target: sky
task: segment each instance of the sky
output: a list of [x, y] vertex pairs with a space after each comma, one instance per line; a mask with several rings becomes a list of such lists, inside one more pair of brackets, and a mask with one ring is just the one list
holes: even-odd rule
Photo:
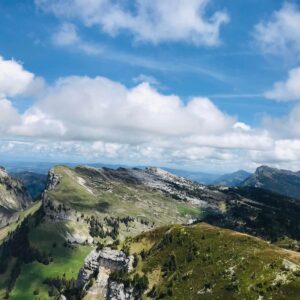
[[12, 160], [19, 161], [96, 162], [135, 165], [153, 165], [208, 172], [222, 172], [240, 169], [253, 170], [262, 164], [300, 171], [300, 1], [248, 0], [94, 0], [0, 0], [0, 161]]

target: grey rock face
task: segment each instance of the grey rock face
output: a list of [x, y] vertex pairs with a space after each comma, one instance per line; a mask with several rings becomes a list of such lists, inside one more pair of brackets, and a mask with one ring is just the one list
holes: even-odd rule
[[49, 218], [50, 219], [54, 221], [71, 220], [76, 220], [77, 216], [74, 211], [73, 211], [51, 201], [47, 193], [53, 191], [57, 187], [60, 182], [60, 178], [58, 174], [55, 173], [53, 169], [52, 169], [48, 172], [48, 176], [46, 188], [43, 195], [43, 208], [45, 213]]
[[51, 169], [48, 174], [48, 178], [47, 183], [46, 190], [50, 191], [54, 190], [57, 185], [59, 184], [60, 180], [59, 176], [55, 173], [53, 169]]
[[86, 257], [84, 265], [79, 272], [76, 284], [78, 288], [79, 287], [84, 288], [89, 281], [93, 276], [99, 269], [101, 267], [106, 269], [110, 272], [117, 270], [124, 269], [128, 268], [131, 259], [126, 257], [126, 256], [122, 251], [114, 250], [109, 248], [105, 248], [99, 251], [94, 250]]
[[137, 300], [137, 297], [136, 297], [133, 289], [131, 288], [125, 288], [124, 284], [122, 283], [118, 283], [114, 281], [109, 281], [107, 291], [106, 299], [109, 300]]

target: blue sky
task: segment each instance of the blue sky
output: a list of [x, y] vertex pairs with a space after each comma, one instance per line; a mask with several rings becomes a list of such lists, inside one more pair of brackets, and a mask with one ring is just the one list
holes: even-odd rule
[[[62, 76], [74, 75], [105, 76], [130, 86], [134, 84], [133, 79], [141, 74], [146, 74], [154, 77], [161, 82], [166, 93], [175, 93], [186, 99], [194, 95], [203, 95], [208, 96], [217, 103], [220, 108], [231, 114], [240, 115], [248, 122], [254, 125], [259, 122], [262, 111], [272, 114], [281, 115], [287, 112], [290, 107], [285, 104], [272, 104], [261, 95], [276, 81], [284, 77], [288, 68], [285, 62], [279, 62], [276, 58], [267, 58], [262, 55], [255, 46], [252, 39], [253, 27], [262, 17], [270, 15], [274, 10], [280, 8], [280, 1], [276, 2], [270, 0], [262, 1], [253, 0], [237, 1], [216, 1], [210, 5], [216, 8], [224, 9], [230, 14], [231, 22], [221, 29], [222, 46], [218, 47], [197, 47], [183, 42], [157, 45], [151, 45], [144, 43], [135, 44], [127, 34], [113, 38], [102, 33], [96, 28], [85, 28], [78, 23], [79, 30], [85, 40], [103, 45], [108, 48], [108, 52], [113, 51], [121, 55], [129, 55], [145, 61], [153, 61], [160, 66], [163, 70], [141, 67], [133, 62], [121, 61], [112, 57], [108, 53], [104, 55], [86, 55], [75, 49], [62, 49], [52, 44], [50, 40], [54, 30], [60, 26], [60, 22], [55, 16], [39, 11], [33, 1], [4, 1], [0, 5], [2, 17], [1, 21], [0, 52], [2, 56], [22, 61], [27, 69], [51, 82]], [[26, 105], [21, 103], [21, 107]]]
[[[14, 59], [27, 71], [43, 81], [43, 92], [20, 93], [9, 96], [4, 94], [5, 98], [17, 112], [22, 120], [34, 109], [44, 109], [43, 113], [54, 118], [53, 113], [48, 111], [44, 98], [50, 97], [44, 92], [53, 89], [59, 78], [74, 76], [93, 78], [100, 75], [131, 90], [144, 81], [160, 95], [176, 95], [184, 106], [197, 97], [206, 97], [223, 114], [250, 128], [255, 140], [267, 135], [275, 144], [287, 140], [294, 145], [298, 140], [298, 131], [288, 132], [286, 128], [279, 134], [272, 132], [280, 122], [298, 122], [297, 106], [299, 100], [295, 94], [283, 100], [279, 93], [267, 96], [266, 91], [271, 91], [276, 82], [287, 83], [289, 72], [299, 66], [300, 47], [297, 43], [300, 37], [300, 30], [290, 33], [282, 15], [295, 24], [300, 23], [300, 8], [297, 1], [249, 0], [238, 1], [234, 0], [193, 0], [188, 14], [195, 8], [200, 20], [210, 24], [214, 33], [197, 28], [197, 23], [173, 25], [177, 15], [176, 7], [185, 9], [184, 1], [174, 0], [174, 5], [163, 11], [163, 16], [149, 23], [143, 14], [137, 10], [139, 1], [130, 1], [84, 0], [73, 1], [70, 7], [59, 6], [59, 1], [34, 0], [2, 0], [0, 4], [0, 54], [5, 62]], [[291, 168], [298, 168], [298, 157], [292, 152], [290, 160], [283, 159], [276, 153], [265, 155], [266, 152], [274, 152], [271, 146], [258, 156], [248, 151], [262, 151], [251, 147], [241, 150], [244, 146], [229, 147], [230, 141], [229, 137], [224, 145], [199, 144], [178, 148], [147, 143], [147, 147], [163, 149], [164, 155], [157, 158], [132, 155], [133, 151], [129, 149], [128, 160], [133, 163], [137, 159], [139, 163], [156, 163], [188, 168], [199, 167], [209, 170], [212, 162], [225, 169], [244, 167], [250, 169], [264, 162]], [[45, 147], [54, 143], [113, 143], [136, 147], [145, 145], [144, 141], [127, 142], [118, 137], [109, 139], [102, 137], [86, 138], [73, 135], [56, 137], [51, 134], [27, 133], [31, 130], [8, 130], [2, 133], [3, 150], [8, 142], [42, 143]], [[65, 155], [59, 158], [69, 160], [106, 160], [121, 163], [127, 162], [126, 155], [111, 157], [101, 154], [97, 157], [84, 153], [84, 159], [79, 153], [74, 156], [73, 150], [65, 150]], [[112, 14], [110, 20], [103, 20], [106, 16], [96, 9], [92, 13], [85, 7], [94, 5], [98, 9], [102, 2], [108, 12], [117, 10], [112, 3], [117, 3], [127, 18], [123, 23]], [[2, 156], [11, 158], [23, 156], [29, 159], [37, 155], [28, 149], [16, 150], [15, 145], [10, 152], [3, 151]], [[183, 158], [188, 147], [196, 147], [202, 154], [188, 159]], [[234, 134], [228, 131], [218, 131], [200, 133], [210, 138]], [[224, 158], [214, 155], [206, 157], [203, 153], [207, 147], [221, 150]], [[158, 1], [145, 1], [149, 10], [157, 12]], [[171, 159], [167, 159], [167, 151], [184, 152]], [[41, 151], [38, 155], [39, 159], [49, 160], [54, 159]], [[285, 35], [278, 46], [274, 37]], [[162, 138], [159, 132], [162, 145], [174, 134]], [[134, 135], [141, 130], [144, 125], [127, 134]], [[161, 22], [156, 29], [150, 27], [156, 22]], [[189, 131], [180, 137], [196, 134]], [[234, 155], [242, 158], [237, 164]], [[71, 130], [63, 123], [67, 133]], [[296, 151], [294, 146], [288, 151]], [[258, 30], [259, 23], [262, 29]]]

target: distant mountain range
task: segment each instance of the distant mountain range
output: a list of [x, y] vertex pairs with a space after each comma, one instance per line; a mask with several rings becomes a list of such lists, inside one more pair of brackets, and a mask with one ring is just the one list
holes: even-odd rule
[[188, 179], [202, 184], [207, 184], [205, 185], [211, 184], [219, 178], [220, 178], [220, 175], [218, 174], [214, 174], [202, 172], [196, 172], [191, 171], [183, 170], [168, 168], [162, 168], [165, 170], [169, 172], [178, 176], [184, 177]]
[[218, 178], [214, 181], [211, 183], [214, 185], [218, 185], [232, 187], [238, 186], [253, 174], [243, 170], [240, 170], [235, 172], [223, 175]]
[[282, 170], [266, 166], [262, 166], [257, 168], [256, 172], [242, 183], [242, 186], [250, 186], [265, 189], [286, 196], [294, 198], [300, 200], [300, 172], [294, 172], [286, 170]]
[[[20, 173], [25, 172], [29, 172], [47, 175], [50, 169], [56, 165], [62, 164], [71, 167], [75, 167], [81, 164], [77, 163], [67, 162], [62, 163], [52, 162], [20, 162], [16, 161], [18, 162], [4, 162], [0, 163], [0, 165], [4, 166], [9, 173], [12, 174]], [[125, 165], [117, 164], [95, 163], [87, 163], [83, 165], [85, 165], [99, 168], [104, 167], [108, 167], [114, 169], [121, 167], [126, 167]]]
[[[169, 168], [162, 168], [171, 173], [205, 185], [225, 186], [230, 187], [247, 186], [258, 187], [300, 200], [300, 172], [295, 172], [273, 168], [266, 166], [262, 166], [256, 169], [254, 174], [243, 170], [239, 170], [233, 173], [221, 174], [184, 170]], [[9, 174], [23, 182], [27, 188], [32, 197], [36, 198], [41, 191], [45, 183], [45, 179], [48, 172], [55, 164], [50, 162], [9, 162], [4, 164]], [[117, 164], [94, 163], [86, 164], [86, 165], [99, 168], [106, 167], [113, 169], [116, 169], [121, 167], [128, 168], [128, 166]], [[70, 167], [75, 167], [77, 163], [67, 163], [63, 165]], [[140, 166], [139, 169], [145, 169], [145, 166]]]
[[[175, 169], [166, 167], [161, 168], [169, 172], [178, 176], [184, 177], [190, 180], [195, 181], [199, 183], [208, 185], [213, 184], [221, 184], [221, 182], [225, 185], [229, 184], [229, 186], [235, 186], [246, 179], [246, 177], [251, 174], [247, 172], [242, 170], [232, 173], [224, 174], [218, 174], [205, 172], [193, 171], [179, 169]], [[54, 162], [6, 162], [2, 163], [8, 171], [9, 173], [14, 174], [18, 173], [27, 172], [42, 174], [46, 175], [51, 168], [59, 164]], [[94, 163], [87, 163], [83, 165], [99, 168], [105, 167], [113, 169], [116, 169], [120, 167], [128, 168], [128, 165], [120, 164]], [[62, 163], [65, 165], [71, 167], [76, 167], [79, 163]], [[143, 169], [147, 166], [135, 166]]]

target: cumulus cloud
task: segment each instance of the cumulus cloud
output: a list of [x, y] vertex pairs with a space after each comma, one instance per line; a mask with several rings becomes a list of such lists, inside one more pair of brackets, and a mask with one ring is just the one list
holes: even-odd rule
[[265, 117], [263, 121], [263, 126], [276, 138], [284, 139], [288, 138], [293, 139], [300, 139], [300, 106], [298, 103], [291, 111], [288, 115], [280, 118]]
[[53, 126], [53, 133], [66, 139], [83, 139], [88, 140], [103, 139], [107, 141], [134, 143], [140, 143], [156, 138], [182, 137], [193, 134], [219, 134], [232, 127], [235, 119], [223, 113], [207, 98], [196, 97], [192, 99], [185, 105], [177, 95], [163, 95], [147, 83], [142, 83], [130, 89], [121, 84], [102, 77], [67, 77], [57, 81], [53, 87], [48, 89], [48, 93], [42, 98], [22, 116], [23, 121], [21, 125], [14, 128], [15, 133], [29, 135], [44, 128], [48, 130]]
[[[95, 158], [104, 157], [112, 159], [149, 162], [157, 164], [174, 162], [178, 163], [197, 162], [203, 160], [217, 165], [235, 163], [250, 155], [251, 151], [266, 152], [273, 156], [274, 140], [267, 130], [254, 129], [219, 110], [207, 97], [193, 97], [186, 104], [176, 95], [166, 95], [159, 92], [147, 82], [141, 83], [130, 89], [120, 83], [101, 77], [84, 77], [74, 76], [59, 79], [53, 86], [47, 88], [47, 93], [21, 116], [21, 122], [10, 128], [11, 135], [31, 139], [46, 139], [53, 142], [48, 145], [56, 145], [49, 152], [62, 148], [61, 153], [70, 153]], [[34, 149], [44, 151], [46, 146], [44, 145]]]
[[20, 121], [20, 117], [16, 109], [14, 108], [9, 100], [3, 98], [1, 99], [0, 97], [0, 136], [6, 135], [12, 126], [18, 124]]
[[[23, 73], [32, 78], [19, 86], [19, 90], [3, 84], [0, 100], [0, 152], [6, 155], [10, 153], [21, 156], [27, 153], [33, 157], [42, 157], [66, 159], [75, 158], [80, 161], [83, 157], [92, 160], [108, 160], [136, 164], [150, 164], [191, 166], [199, 168], [215, 165], [219, 170], [224, 167], [245, 167], [252, 168], [262, 163], [293, 167], [300, 162], [299, 152], [300, 140], [300, 105], [295, 106], [289, 115], [282, 118], [266, 118], [261, 128], [254, 128], [223, 112], [207, 97], [193, 97], [184, 102], [178, 95], [161, 93], [146, 80], [131, 88], [104, 77], [95, 77], [73, 76], [60, 78], [54, 84], [42, 88], [43, 92], [37, 94], [37, 99], [26, 111], [21, 113], [13, 105], [13, 101], [9, 98], [18, 95], [23, 96], [37, 80], [33, 74], [27, 71], [19, 64], [12, 62], [18, 72], [6, 74], [20, 74], [15, 77], [17, 82]], [[41, 79], [40, 86], [44, 85]]]
[[289, 73], [288, 79], [286, 81], [282, 81], [275, 83], [273, 89], [270, 90], [265, 93], [266, 98], [267, 98], [279, 101], [281, 101], [300, 100], [300, 68], [294, 68], [296, 69], [292, 69]]
[[254, 150], [249, 152], [250, 154], [249, 158], [259, 164], [272, 164], [276, 166], [285, 166], [289, 169], [293, 169], [299, 171], [298, 165], [294, 165], [293, 162], [300, 162], [300, 139], [294, 139], [293, 140], [287, 139], [281, 139], [274, 142], [274, 147], [273, 147], [267, 151], [260, 151]]
[[86, 26], [97, 26], [104, 32], [112, 36], [119, 34], [124, 31], [131, 33], [136, 41], [149, 42], [155, 44], [163, 42], [187, 42], [197, 45], [214, 46], [220, 44], [220, 29], [222, 25], [229, 22], [229, 17], [227, 13], [223, 11], [217, 11], [207, 17], [207, 7], [211, 0], [173, 0], [171, 4], [169, 0], [146, 0], [124, 1], [119, 0], [115, 1], [105, 0], [78, 0], [74, 1], [70, 0], [61, 1], [57, 0], [35, 0], [35, 4], [42, 9], [53, 13], [60, 18], [69, 20], [78, 19]]
[[26, 71], [21, 64], [12, 59], [10, 60], [6, 60], [0, 56], [0, 96], [5, 97], [10, 97], [19, 95], [25, 92], [28, 87], [32, 82], [35, 76], [30, 72]]
[[269, 20], [258, 23], [255, 27], [254, 36], [258, 45], [264, 53], [268, 54], [283, 55], [291, 55], [292, 52], [295, 56], [299, 58], [300, 54], [300, 11], [298, 7], [294, 4], [285, 2], [280, 10], [274, 12]]

